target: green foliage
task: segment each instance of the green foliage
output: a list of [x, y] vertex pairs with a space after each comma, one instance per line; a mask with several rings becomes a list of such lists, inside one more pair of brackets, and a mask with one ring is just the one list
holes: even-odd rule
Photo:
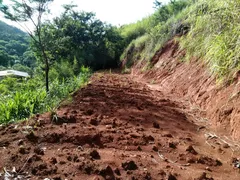
[[82, 67], [81, 72], [79, 76], [75, 76], [61, 81], [61, 82], [56, 79], [50, 84], [50, 90], [48, 94], [45, 92], [43, 81], [37, 77], [33, 79], [27, 80], [21, 80], [9, 77], [4, 79], [0, 82], [0, 94], [1, 92], [0, 101], [0, 123], [5, 123], [19, 120], [27, 118], [33, 114], [40, 113], [51, 110], [53, 108], [59, 105], [62, 100], [69, 96], [69, 93], [73, 92], [86, 82], [90, 74], [89, 68]]
[[181, 38], [181, 47], [185, 49], [187, 53], [187, 57], [193, 57], [191, 56], [199, 57], [205, 60], [209, 66], [211, 70], [218, 78], [220, 80], [232, 78], [232, 74], [240, 69], [240, 45], [239, 41], [240, 33], [240, 26], [239, 22], [240, 18], [240, 1], [222, 0], [215, 1], [199, 0], [191, 7], [186, 22], [191, 25], [190, 31], [187, 36]]

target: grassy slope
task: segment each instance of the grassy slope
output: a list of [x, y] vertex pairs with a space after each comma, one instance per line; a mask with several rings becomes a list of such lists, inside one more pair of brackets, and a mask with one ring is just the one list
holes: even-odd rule
[[[186, 36], [184, 35], [179, 39], [181, 48], [186, 49], [186, 60], [187, 60], [194, 56], [204, 60], [208, 64], [210, 69], [218, 78], [218, 80], [230, 80], [235, 72], [239, 70], [240, 66], [240, 38], [240, 25], [239, 23], [240, 17], [239, 13], [240, 9], [240, 1], [222, 0], [209, 1], [205, 0], [191, 1], [177, 0], [174, 5], [170, 4], [162, 7], [151, 16], [141, 22], [136, 23], [138, 24], [142, 24], [141, 28], [141, 32], [146, 31], [136, 38], [130, 43], [121, 57], [123, 60], [127, 61], [126, 66], [130, 66], [137, 60], [145, 60], [149, 62], [155, 53], [162, 47], [165, 42], [180, 33], [184, 33], [184, 28], [189, 30]], [[164, 12], [168, 14], [167, 18], [161, 21], [157, 20], [161, 17], [161, 8], [170, 9], [182, 3], [186, 3], [186, 7], [174, 12], [168, 11]], [[135, 25], [129, 25], [128, 30], [131, 28], [139, 33], [139, 27]]]

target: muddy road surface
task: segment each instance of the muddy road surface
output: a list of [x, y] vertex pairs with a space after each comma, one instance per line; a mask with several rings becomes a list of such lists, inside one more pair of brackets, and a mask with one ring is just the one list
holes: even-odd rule
[[101, 73], [95, 73], [91, 79], [89, 84], [73, 94], [71, 99], [66, 100], [56, 111], [33, 117], [31, 120], [5, 126], [0, 126], [0, 179], [21, 179], [88, 180], [100, 180], [104, 179], [113, 180], [176, 180], [240, 180], [239, 165], [239, 146], [228, 137], [217, 136], [204, 122], [199, 123], [193, 115], [188, 113], [188, 107], [182, 102], [174, 99], [169, 96], [165, 96], [163, 92], [152, 89], [150, 85], [135, 80], [129, 75]]

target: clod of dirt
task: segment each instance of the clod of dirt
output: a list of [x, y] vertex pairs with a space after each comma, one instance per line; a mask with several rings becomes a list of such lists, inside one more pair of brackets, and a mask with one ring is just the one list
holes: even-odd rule
[[19, 149], [19, 153], [22, 154], [27, 154], [26, 148], [24, 146], [20, 146]]
[[177, 178], [173, 175], [170, 173], [167, 178], [167, 180], [177, 180]]
[[111, 167], [110, 166], [106, 166], [108, 167], [101, 169], [99, 174], [103, 177], [104, 177], [105, 180], [115, 180], [114, 172], [113, 171]]
[[153, 146], [152, 150], [156, 152], [158, 151], [158, 148], [155, 146]]
[[90, 116], [95, 112], [91, 109], [89, 109], [85, 111], [84, 114]]
[[33, 131], [30, 132], [30, 133], [25, 136], [30, 142], [32, 142], [36, 143], [38, 141], [38, 137], [35, 135]]
[[128, 170], [134, 170], [138, 169], [138, 168], [134, 161], [128, 161], [124, 163], [122, 163], [122, 165], [123, 169], [127, 171]]
[[138, 151], [142, 151], [142, 149], [139, 145], [137, 148]]
[[18, 146], [24, 145], [24, 142], [21, 138], [18, 142]]
[[168, 133], [161, 136], [164, 137], [172, 138], [174, 137], [170, 134]]
[[100, 156], [97, 150], [94, 150], [90, 152], [90, 156], [94, 159], [100, 159]]
[[218, 160], [215, 160], [211, 158], [204, 156], [202, 156], [198, 158], [197, 163], [204, 164], [210, 166], [221, 166], [222, 164], [222, 162]]
[[52, 157], [50, 161], [51, 164], [57, 164], [57, 159], [54, 157]]
[[170, 148], [175, 149], [177, 148], [176, 143], [170, 142], [169, 145]]
[[193, 179], [196, 180], [214, 180], [214, 179], [210, 177], [211, 178], [208, 178], [206, 172], [203, 172], [200, 176], [200, 177]]
[[192, 154], [197, 155], [198, 154], [194, 148], [190, 145], [186, 150], [186, 151], [191, 153]]
[[120, 170], [117, 168], [113, 171], [119, 176], [121, 176]]
[[91, 125], [97, 126], [99, 124], [98, 120], [94, 119], [91, 119], [90, 122]]
[[225, 143], [222, 145], [223, 146], [221, 147], [226, 149], [230, 147], [229, 144]]
[[153, 125], [154, 128], [159, 129], [160, 127], [158, 123], [154, 122]]
[[69, 115], [71, 116], [68, 116], [64, 115], [66, 116], [61, 116], [55, 115], [54, 117], [53, 115], [52, 122], [57, 125], [62, 125], [64, 123], [76, 123], [76, 119], [75, 116]]
[[42, 148], [38, 147], [37, 146], [34, 150], [34, 152], [38, 155], [44, 155], [44, 150]]

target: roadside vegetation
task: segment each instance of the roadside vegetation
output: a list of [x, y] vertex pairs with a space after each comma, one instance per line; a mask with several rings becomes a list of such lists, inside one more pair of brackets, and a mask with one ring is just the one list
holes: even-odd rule
[[11, 77], [6, 78], [0, 81], [0, 123], [4, 123], [13, 122], [19, 120], [23, 120], [28, 118], [34, 114], [52, 111], [57, 108], [60, 103], [65, 99], [70, 97], [70, 94], [76, 91], [88, 81], [88, 79], [91, 74], [89, 68], [82, 67], [78, 76], [73, 76], [62, 80], [56, 79], [52, 80], [50, 84], [50, 90], [48, 93], [45, 91], [44, 82], [40, 74], [31, 79], [18, 79]]

